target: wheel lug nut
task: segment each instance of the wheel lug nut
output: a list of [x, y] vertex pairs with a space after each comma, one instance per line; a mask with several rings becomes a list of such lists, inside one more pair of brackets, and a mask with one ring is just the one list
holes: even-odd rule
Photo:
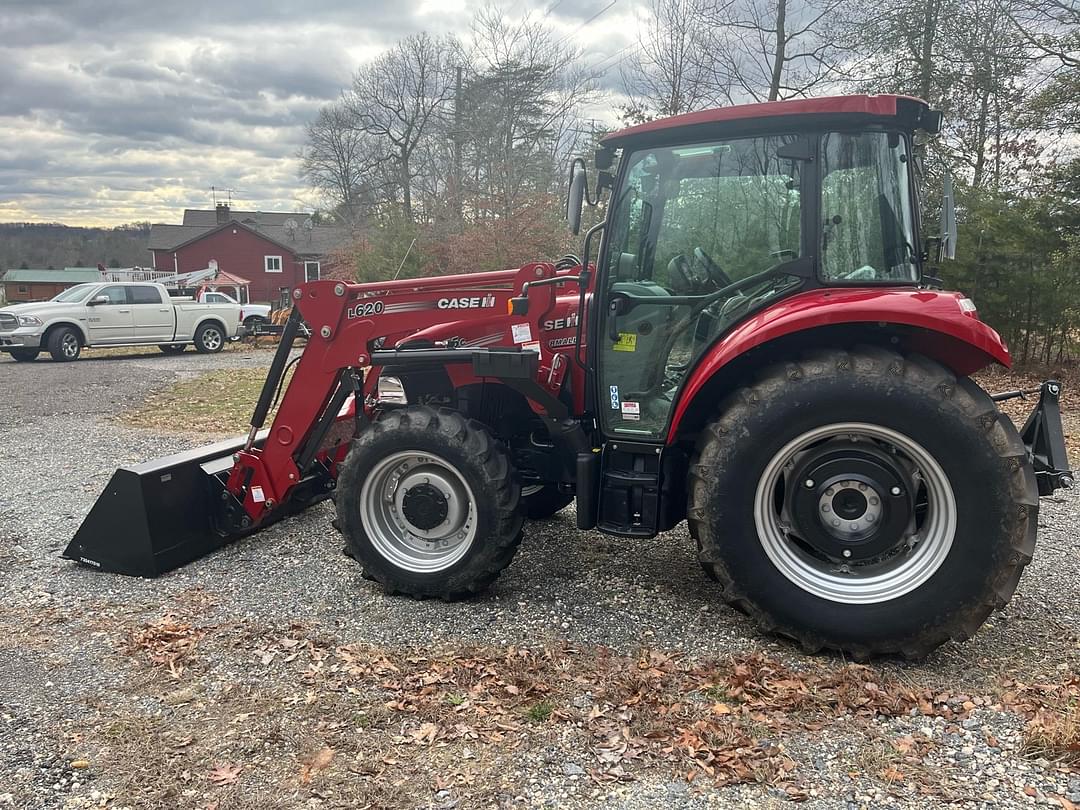
[[830, 508], [828, 504], [823, 504], [821, 508], [822, 511], [826, 513], [830, 511]]
[[859, 484], [858, 485], [858, 489], [861, 491], [866, 491], [867, 487], [865, 484], [861, 483]]
[[892, 495], [897, 496], [901, 495], [902, 490], [899, 486], [893, 486], [890, 491]]
[[867, 522], [868, 522], [872, 523], [875, 519], [876, 518], [872, 515], [868, 515], [866, 516]]
[[832, 522], [833, 527], [839, 527], [840, 525], [840, 521], [836, 519], [835, 518]]
[[842, 553], [845, 558], [850, 558], [852, 553], [849, 549], [845, 549]]
[[856, 523], [852, 523], [850, 526], [850, 530], [854, 531], [858, 530], [860, 524]]
[[878, 498], [874, 497], [869, 498], [869, 502], [872, 506], [876, 506], [880, 503], [879, 502]]
[[809, 489], [812, 489], [815, 485], [815, 483], [813, 479], [807, 479], [804, 483], [805, 487]]

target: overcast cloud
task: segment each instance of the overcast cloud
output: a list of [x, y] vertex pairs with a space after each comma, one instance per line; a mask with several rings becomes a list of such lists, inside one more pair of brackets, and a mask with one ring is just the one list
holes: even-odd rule
[[[303, 141], [303, 128], [322, 104], [337, 97], [358, 66], [401, 37], [419, 31], [465, 35], [477, 0], [305, 0], [291, 3], [278, 0], [170, 0], [0, 0], [0, 221], [58, 221], [70, 224], [117, 224], [136, 221], [178, 221], [183, 207], [210, 207], [212, 186], [235, 189], [235, 205], [262, 210], [296, 210], [313, 206], [318, 201], [297, 177], [296, 153]], [[611, 0], [519, 0], [499, 4], [511, 14], [545, 15], [555, 30], [587, 48], [586, 62], [598, 65], [635, 42], [643, 0], [620, 0], [593, 22], [582, 25]]]

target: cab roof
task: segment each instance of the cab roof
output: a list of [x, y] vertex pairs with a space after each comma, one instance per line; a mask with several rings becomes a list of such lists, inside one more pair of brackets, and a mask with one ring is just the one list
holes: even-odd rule
[[935, 133], [940, 124], [926, 102], [910, 96], [882, 94], [878, 95], [847, 95], [745, 104], [686, 113], [622, 129], [604, 136], [601, 141], [604, 146], [618, 148], [656, 142], [687, 141], [697, 137], [707, 137], [714, 132], [775, 129], [777, 117], [799, 117], [803, 120], [789, 122], [792, 129], [821, 125], [891, 124], [910, 130], [921, 128]]

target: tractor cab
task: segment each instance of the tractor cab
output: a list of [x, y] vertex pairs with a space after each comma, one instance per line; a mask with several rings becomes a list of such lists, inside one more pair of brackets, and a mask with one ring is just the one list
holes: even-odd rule
[[598, 262], [597, 292], [602, 301], [589, 342], [595, 374], [597, 412], [604, 435], [648, 442], [665, 442], [678, 394], [703, 354], [732, 327], [777, 300], [801, 290], [831, 286], [919, 286], [927, 253], [920, 245], [917, 170], [912, 141], [916, 128], [936, 132], [941, 118], [918, 100], [882, 96], [767, 103], [695, 113], [627, 129], [605, 137], [597, 163], [610, 166], [619, 154], [617, 178], [603, 172], [603, 183], [613, 185]]

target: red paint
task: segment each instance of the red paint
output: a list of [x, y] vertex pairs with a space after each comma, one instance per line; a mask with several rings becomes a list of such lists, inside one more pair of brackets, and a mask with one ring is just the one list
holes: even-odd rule
[[679, 425], [695, 396], [712, 376], [729, 362], [755, 347], [786, 335], [819, 327], [849, 323], [883, 323], [926, 329], [928, 334], [911, 342], [911, 347], [950, 367], [958, 374], [966, 375], [995, 362], [1008, 367], [1011, 361], [1007, 348], [996, 331], [969, 312], [961, 312], [958, 302], [964, 297], [961, 293], [910, 289], [863, 289], [813, 290], [781, 300], [746, 320], [708, 350], [692, 372], [674, 412], [668, 443], [674, 441]]
[[[732, 106], [693, 112], [661, 119], [630, 127], [609, 134], [603, 138], [602, 142], [619, 142], [631, 137], [682, 127], [780, 116], [826, 114], [860, 114], [879, 117], [896, 116], [898, 99], [912, 97], [892, 95], [847, 95], [839, 96], [767, 102]], [[910, 99], [921, 104], [926, 104], [919, 99]]]

